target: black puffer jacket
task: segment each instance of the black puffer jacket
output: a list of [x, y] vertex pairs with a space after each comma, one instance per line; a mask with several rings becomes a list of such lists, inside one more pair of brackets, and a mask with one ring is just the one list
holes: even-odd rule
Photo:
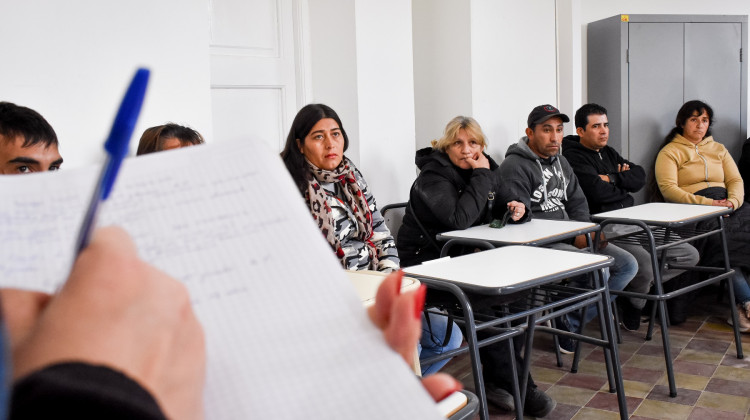
[[[439, 245], [435, 241], [435, 237], [438, 233], [465, 228], [484, 223], [488, 223], [494, 218], [501, 218], [507, 207], [505, 203], [496, 203], [494, 197], [498, 184], [497, 163], [487, 155], [491, 169], [484, 168], [464, 170], [452, 164], [447, 154], [428, 147], [417, 151], [415, 161], [421, 172], [411, 188], [409, 201], [401, 228], [398, 233], [397, 246], [402, 266], [409, 266], [440, 257]], [[426, 234], [420, 228], [419, 223], [425, 228]]]

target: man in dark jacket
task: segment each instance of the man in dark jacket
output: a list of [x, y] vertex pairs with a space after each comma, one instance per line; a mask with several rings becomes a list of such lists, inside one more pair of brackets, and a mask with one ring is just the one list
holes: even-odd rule
[[[508, 148], [505, 159], [499, 167], [501, 181], [499, 198], [503, 200], [507, 197], [518, 197], [535, 218], [562, 220], [590, 221], [588, 203], [570, 164], [559, 152], [563, 136], [563, 122], [569, 122], [569, 118], [552, 105], [541, 105], [534, 108], [528, 117], [526, 135]], [[634, 276], [637, 270], [637, 263], [634, 257], [619, 247], [610, 244], [599, 250], [603, 254], [611, 256], [615, 259], [615, 264], [611, 267], [608, 282], [610, 290], [622, 290]], [[575, 239], [574, 244], [562, 243], [551, 244], [551, 248], [570, 250], [585, 249], [587, 239], [582, 235]], [[581, 320], [577, 311], [561, 318], [564, 327], [572, 331], [579, 331]], [[560, 335], [561, 352], [572, 353], [576, 342]], [[585, 312], [585, 321], [593, 319], [597, 314], [596, 306], [590, 305]], [[586, 282], [585, 278], [574, 280], [578, 282]]]
[[[577, 135], [566, 136], [563, 140], [563, 153], [572, 167], [586, 197], [591, 213], [598, 213], [632, 206], [635, 201], [630, 193], [639, 191], [645, 184], [646, 176], [642, 167], [625, 159], [614, 149], [607, 145], [609, 137], [609, 129], [606, 108], [596, 104], [585, 104], [576, 112], [575, 121]], [[654, 280], [650, 254], [641, 245], [624, 243], [619, 246], [631, 253], [638, 262], [638, 273], [628, 285], [625, 290], [647, 294]], [[639, 329], [641, 312], [646, 300], [637, 298], [618, 299], [619, 305], [623, 313], [622, 321], [625, 328], [629, 330]], [[697, 250], [688, 243], [667, 249], [666, 262], [674, 264], [697, 264], [699, 257]], [[632, 226], [616, 225], [607, 225], [604, 232], [606, 238], [638, 230]], [[681, 270], [670, 269], [663, 272], [661, 281], [666, 281], [681, 273]]]

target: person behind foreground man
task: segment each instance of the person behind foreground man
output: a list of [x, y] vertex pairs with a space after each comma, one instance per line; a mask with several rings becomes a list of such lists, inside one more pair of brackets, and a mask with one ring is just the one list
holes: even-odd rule
[[63, 161], [58, 149], [58, 140], [55, 132], [48, 122], [37, 112], [29, 108], [6, 102], [0, 102], [0, 174], [19, 174], [46, 171], [55, 171], [59, 169]]
[[165, 150], [169, 150], [201, 144], [205, 142], [201, 134], [191, 128], [171, 123], [152, 127], [145, 130], [140, 138], [137, 151], [137, 155], [147, 154]]
[[[724, 145], [713, 140], [710, 129], [713, 122], [713, 109], [702, 101], [693, 100], [685, 103], [677, 113], [674, 127], [666, 137], [657, 155], [654, 174], [658, 189], [665, 201], [670, 202], [718, 206], [732, 209], [733, 213], [724, 222], [731, 267], [735, 270], [732, 280], [739, 317], [741, 332], [750, 332], [750, 287], [747, 282], [750, 271], [750, 208], [743, 206], [744, 194], [744, 184], [734, 160]], [[701, 265], [724, 266], [720, 235], [714, 235], [695, 243], [701, 255]], [[697, 225], [704, 228], [716, 228], [718, 222], [714, 219]]]
[[[625, 159], [613, 148], [607, 144], [609, 139], [609, 127], [606, 108], [596, 104], [584, 104], [575, 114], [576, 135], [566, 136], [563, 140], [563, 155], [571, 165], [588, 202], [590, 212], [594, 214], [633, 206], [634, 200], [631, 194], [640, 190], [646, 184], [646, 174], [642, 167]], [[641, 293], [648, 293], [654, 280], [651, 255], [642, 244], [623, 243], [618, 245], [636, 258], [638, 265], [638, 270], [634, 278], [628, 284], [624, 290]], [[633, 331], [638, 330], [641, 322], [641, 313], [646, 303], [645, 299], [620, 297], [617, 302], [622, 311], [622, 325], [628, 330]], [[697, 250], [687, 242], [668, 248], [662, 263], [670, 264], [697, 265], [699, 258]], [[607, 225], [603, 233], [606, 237], [635, 231], [632, 226], [620, 225]], [[684, 270], [668, 269], [660, 274], [663, 283], [684, 272]]]
[[[500, 181], [496, 174], [498, 166], [491, 157], [484, 153], [486, 142], [480, 126], [472, 117], [457, 116], [448, 123], [441, 139], [433, 142], [432, 146], [417, 151], [415, 160], [420, 172], [410, 191], [410, 197], [398, 236], [399, 248], [403, 263], [408, 266], [414, 265], [439, 257], [440, 249], [434, 241], [435, 235], [441, 232], [466, 228], [502, 218], [505, 211], [509, 213], [511, 223], [526, 221], [529, 217], [524, 206], [520, 201], [510, 199], [496, 203], [495, 196]], [[515, 409], [512, 394], [512, 367], [508, 358], [509, 347], [507, 341], [479, 348], [486, 384], [487, 400], [500, 408], [510, 411]], [[524, 408], [526, 414], [536, 417], [544, 417], [555, 408], [555, 401], [538, 389], [529, 375]], [[522, 300], [523, 296], [509, 296], [506, 301], [500, 301], [496, 296], [490, 297], [471, 294], [469, 298], [476, 313], [495, 315], [493, 306], [512, 301]], [[524, 342], [523, 336], [516, 336], [514, 340], [515, 357], [519, 367], [523, 362], [521, 352]], [[438, 292], [431, 292], [431, 299], [442, 298]], [[460, 249], [458, 253], [472, 252], [474, 250]], [[479, 332], [480, 338], [486, 338], [485, 334]]]
[[[393, 239], [361, 173], [344, 154], [350, 142], [340, 119], [334, 110], [324, 104], [309, 104], [300, 110], [294, 120], [281, 155], [287, 168], [305, 200], [316, 223], [346, 270], [373, 270], [388, 272], [399, 268], [398, 253]], [[424, 331], [419, 347], [421, 359], [460, 347], [462, 338], [459, 327], [453, 322], [449, 334], [447, 318], [430, 313], [429, 318], [422, 314]], [[449, 359], [421, 367], [423, 374], [434, 373], [445, 365]]]
[[740, 173], [745, 187], [744, 192], [744, 196], [746, 197], [750, 196], [750, 137], [743, 144], [741, 154], [737, 164]]
[[[139, 259], [135, 246], [129, 236], [118, 227], [98, 229], [89, 245], [78, 257], [68, 280], [60, 291], [54, 295], [10, 289], [0, 290], [10, 346], [14, 381], [10, 419], [49, 418], [145, 419], [203, 419], [203, 400], [205, 376], [205, 345], [202, 329], [192, 310], [187, 290], [182, 284]], [[402, 272], [387, 277], [378, 290], [375, 304], [368, 310], [371, 320], [382, 331], [386, 342], [409, 362], [420, 333], [420, 324], [414, 314], [422, 309], [418, 292], [399, 293]], [[436, 374], [423, 379], [422, 383], [433, 399], [438, 400], [461, 388], [461, 384], [446, 374]]]
[[[539, 105], [532, 110], [527, 120], [526, 136], [508, 148], [505, 159], [500, 166], [500, 174], [502, 181], [500, 198], [510, 197], [519, 198], [536, 218], [590, 222], [588, 203], [570, 164], [559, 152], [563, 137], [563, 122], [569, 122], [569, 118], [552, 105]], [[602, 242], [603, 247], [597, 252], [614, 257], [614, 265], [610, 267], [608, 283], [610, 290], [623, 290], [637, 272], [638, 267], [635, 258], [626, 251], [614, 245]], [[579, 332], [581, 325], [579, 311], [574, 311], [561, 318], [557, 326], [572, 332]], [[587, 248], [585, 235], [579, 235], [572, 243], [557, 243], [548, 247], [565, 250], [581, 250]], [[575, 349], [576, 341], [564, 336], [559, 336], [560, 350], [565, 353], [572, 353]], [[585, 310], [584, 321], [588, 322], [597, 315], [596, 305], [590, 305]], [[588, 284], [588, 276], [580, 276], [571, 282], [584, 286]]]

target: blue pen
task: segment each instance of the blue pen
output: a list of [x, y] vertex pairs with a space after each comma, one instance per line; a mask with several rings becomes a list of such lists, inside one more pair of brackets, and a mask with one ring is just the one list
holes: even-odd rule
[[76, 244], [76, 254], [80, 253], [88, 244], [96, 222], [99, 204], [108, 198], [113, 186], [122, 162], [128, 151], [128, 146], [138, 118], [145, 95], [150, 73], [148, 69], [140, 68], [136, 72], [124, 96], [110, 132], [109, 136], [104, 145], [107, 155], [106, 159], [82, 224]]

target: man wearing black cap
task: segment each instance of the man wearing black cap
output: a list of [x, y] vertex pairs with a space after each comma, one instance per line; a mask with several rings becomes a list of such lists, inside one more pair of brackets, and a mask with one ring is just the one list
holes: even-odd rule
[[[500, 183], [499, 198], [514, 197], [524, 204], [534, 218], [590, 222], [588, 203], [571, 166], [560, 152], [563, 136], [563, 123], [570, 121], [568, 116], [562, 113], [552, 105], [541, 105], [534, 108], [529, 115], [527, 122], [526, 136], [522, 137], [517, 143], [509, 147], [499, 169]], [[598, 251], [614, 258], [616, 263], [609, 269], [610, 273], [608, 282], [610, 290], [622, 290], [634, 277], [638, 268], [637, 261], [630, 253], [614, 245], [604, 243], [604, 247]], [[581, 322], [578, 311], [561, 318], [558, 327], [578, 332]], [[579, 235], [573, 244], [563, 243], [552, 244], [548, 247], [566, 250], [584, 249], [587, 245], [585, 235]], [[575, 341], [560, 335], [560, 350], [565, 353], [572, 353], [575, 348]], [[585, 317], [586, 323], [597, 315], [595, 306], [591, 305], [586, 310]], [[573, 279], [582, 282], [588, 279]]]
[[502, 194], [520, 198], [531, 212], [534, 217], [546, 219], [569, 219], [588, 222], [590, 218], [586, 198], [578, 183], [572, 168], [560, 153], [563, 135], [563, 122], [570, 122], [567, 116], [551, 105], [541, 105], [534, 108], [528, 117], [526, 135], [508, 148], [505, 159], [500, 166], [501, 186]]

